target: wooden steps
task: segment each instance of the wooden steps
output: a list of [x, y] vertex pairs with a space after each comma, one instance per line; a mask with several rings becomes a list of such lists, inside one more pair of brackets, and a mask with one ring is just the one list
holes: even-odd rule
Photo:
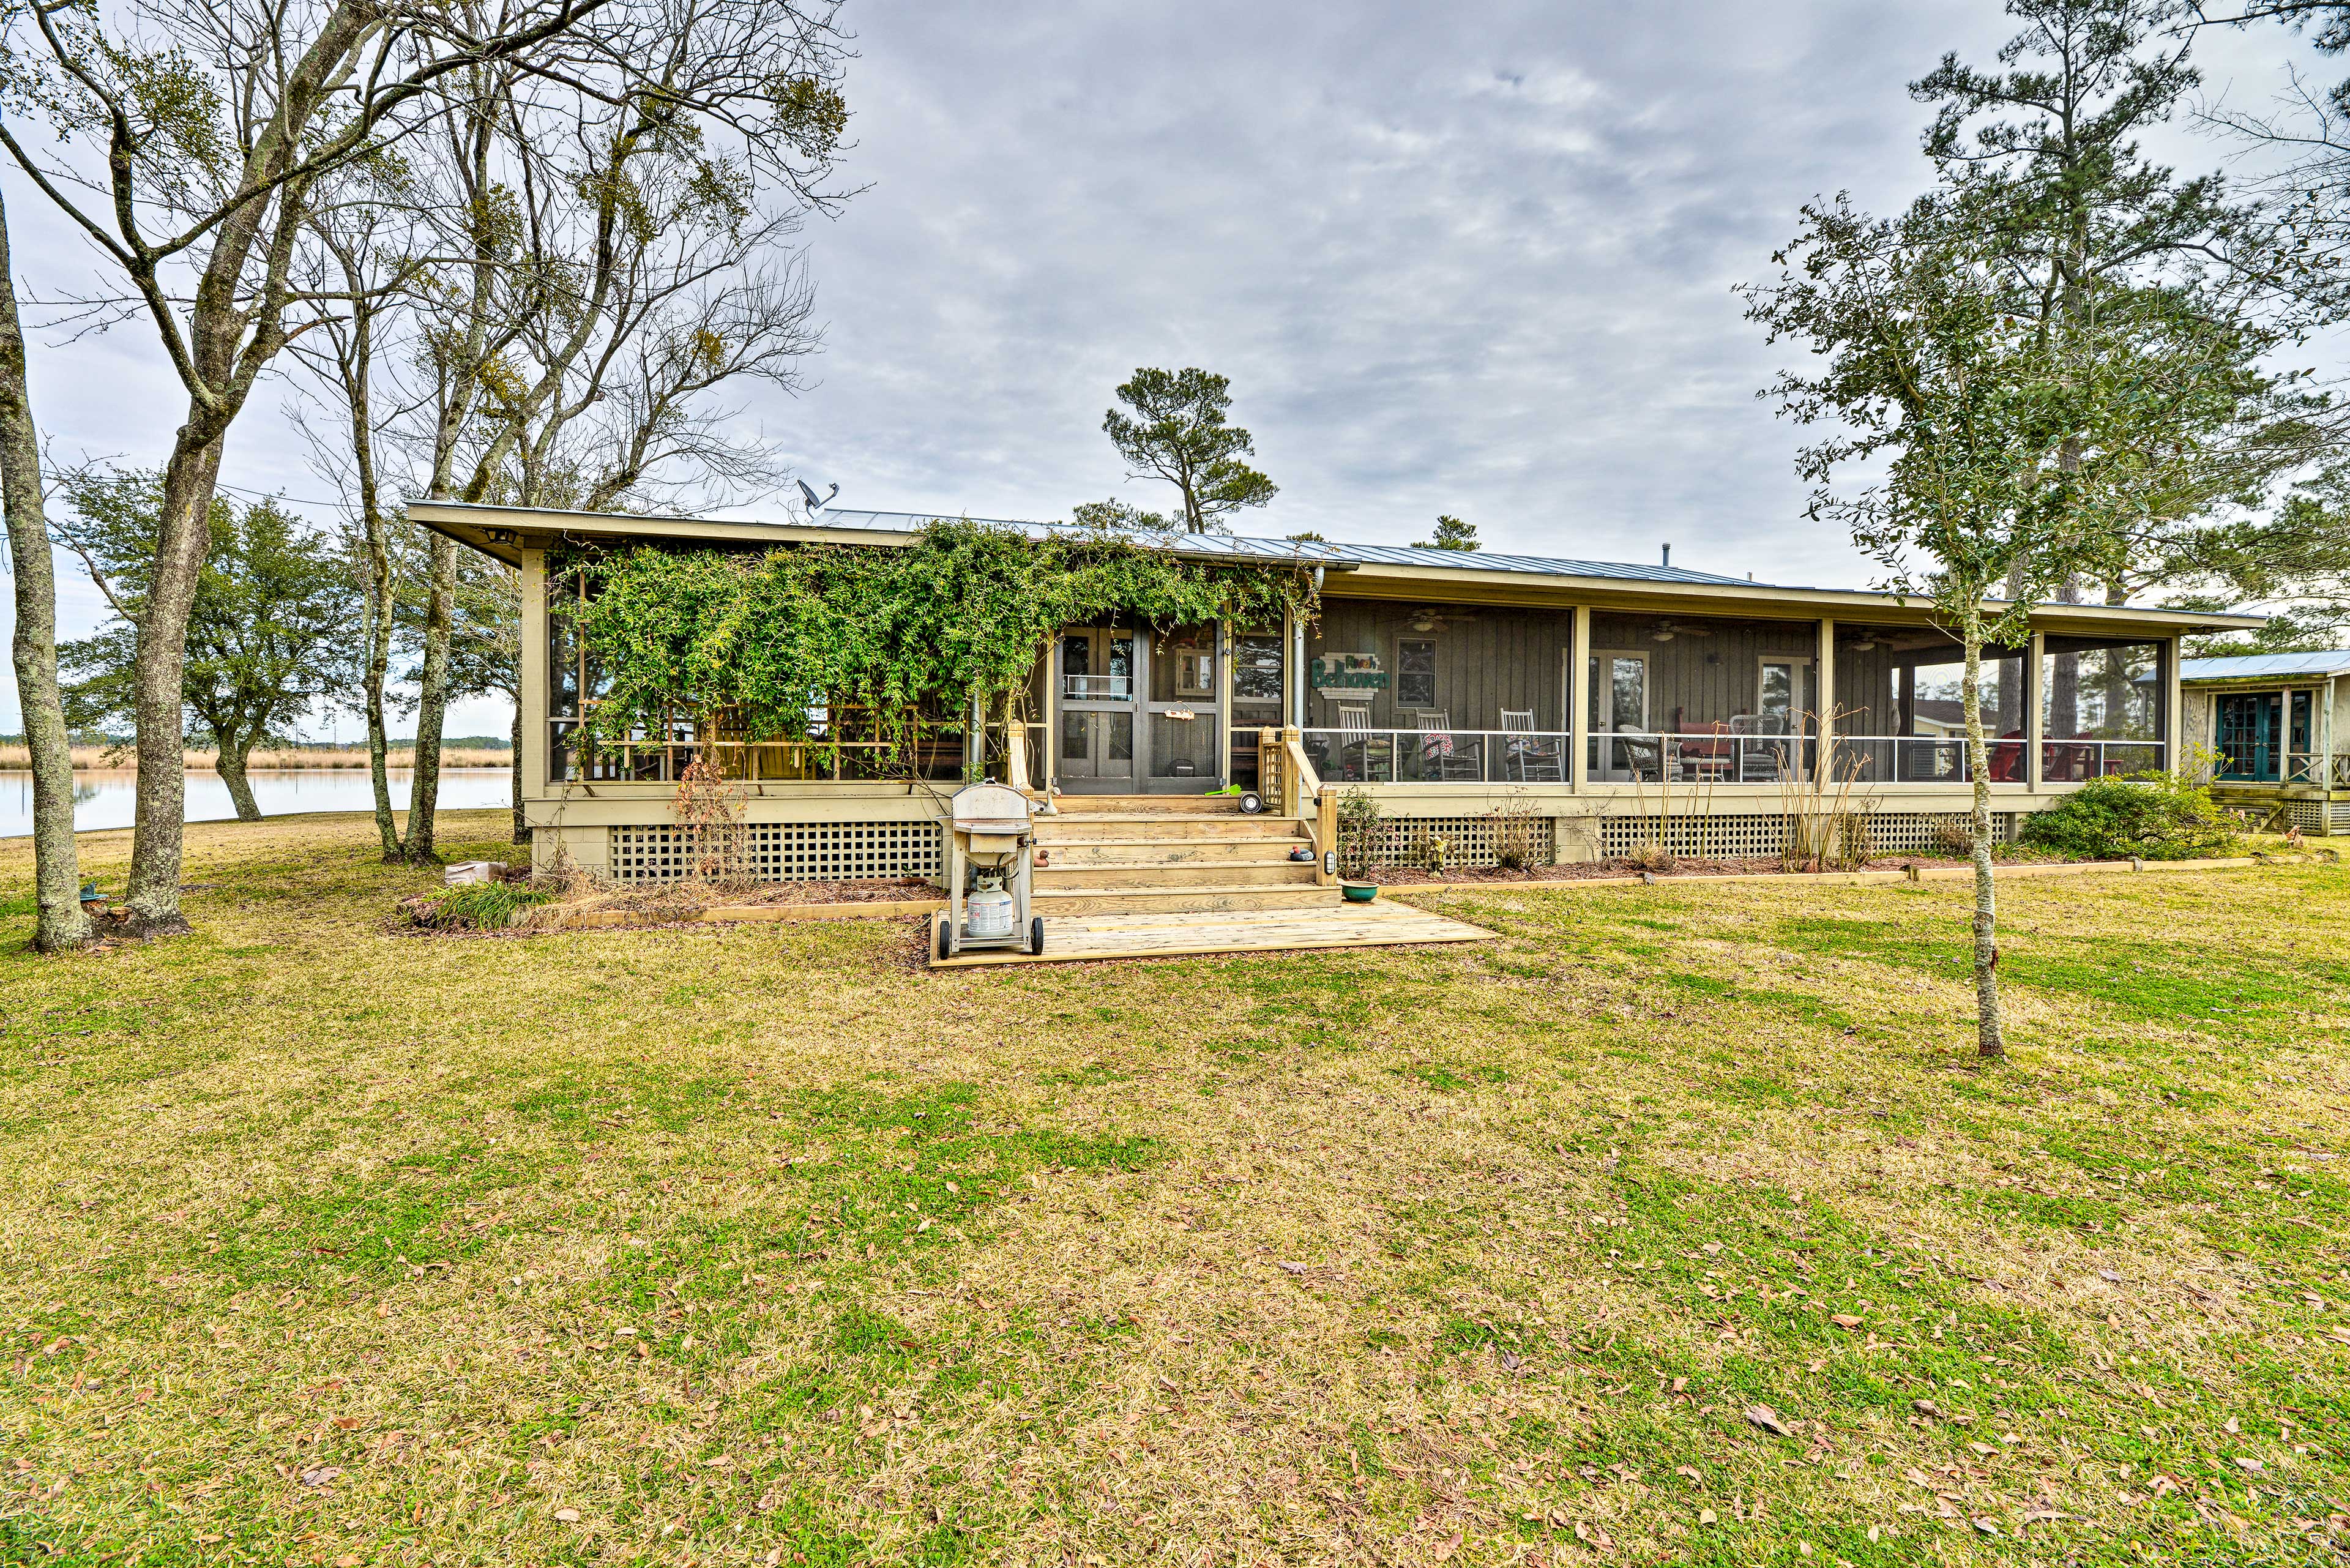
[[1185, 913], [1284, 909], [1327, 909], [1344, 902], [1336, 888], [1321, 888], [1309, 882], [1286, 886], [1243, 885], [1203, 885], [1117, 888], [1036, 888], [1032, 895], [1034, 913], [1050, 918], [1073, 914]]
[[1035, 839], [1046, 862], [1033, 870], [1035, 912], [1055, 918], [1073, 915], [1169, 914], [1328, 907], [1341, 901], [1337, 889], [1317, 886], [1315, 863], [1289, 859], [1291, 850], [1311, 841], [1300, 819], [1242, 815], [1232, 796], [1062, 796], [1056, 815], [1034, 818]]

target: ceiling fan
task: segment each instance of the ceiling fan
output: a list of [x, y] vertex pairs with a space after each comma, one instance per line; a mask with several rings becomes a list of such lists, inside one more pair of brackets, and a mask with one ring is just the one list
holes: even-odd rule
[[1421, 633], [1441, 632], [1447, 629], [1454, 618], [1436, 607], [1424, 607], [1411, 611], [1407, 624], [1412, 631]]
[[1714, 635], [1713, 628], [1700, 625], [1691, 625], [1661, 619], [1650, 635], [1651, 639], [1659, 642], [1669, 641], [1679, 636], [1704, 637]]

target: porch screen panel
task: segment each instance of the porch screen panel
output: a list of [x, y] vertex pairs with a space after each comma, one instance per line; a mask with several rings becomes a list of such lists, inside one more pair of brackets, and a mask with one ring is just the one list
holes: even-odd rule
[[1277, 627], [1269, 630], [1238, 632], [1232, 637], [1232, 754], [1228, 776], [1243, 787], [1257, 787], [1259, 730], [1284, 725], [1283, 697], [1287, 642]]
[[1593, 615], [1586, 719], [1593, 732], [1586, 766], [1595, 782], [1762, 784], [1809, 771], [1817, 725], [1817, 626], [1814, 622], [1696, 616], [1606, 612]]
[[1368, 724], [1378, 730], [1412, 730], [1419, 711], [1442, 712], [1454, 731], [1482, 732], [1501, 730], [1503, 711], [1533, 712], [1537, 730], [1562, 731], [1566, 727], [1564, 659], [1572, 639], [1572, 612], [1441, 603], [1409, 605], [1326, 597], [1306, 647], [1306, 659], [1336, 653], [1371, 654], [1388, 678], [1387, 687], [1331, 699], [1307, 688], [1306, 722], [1308, 729], [1336, 728], [1340, 705], [1368, 708]]
[[2155, 641], [2046, 637], [2041, 673], [2043, 780], [2056, 784], [2158, 769], [2165, 765], [2163, 646]]
[[[1954, 639], [1934, 628], [1889, 628], [1839, 622], [1833, 652], [1837, 711], [1835, 758], [1839, 766], [1856, 767], [1860, 784], [1962, 784], [1969, 779], [1961, 705], [1963, 658]], [[1993, 783], [2022, 783], [2024, 778], [2023, 650], [1992, 647], [1984, 650], [1982, 700]]]

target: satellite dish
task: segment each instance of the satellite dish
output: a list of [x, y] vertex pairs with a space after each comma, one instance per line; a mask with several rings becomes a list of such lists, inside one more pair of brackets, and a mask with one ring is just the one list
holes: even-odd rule
[[820, 510], [837, 495], [840, 488], [837, 483], [830, 484], [827, 493], [820, 498], [805, 480], [796, 481], [808, 512], [812, 514]]

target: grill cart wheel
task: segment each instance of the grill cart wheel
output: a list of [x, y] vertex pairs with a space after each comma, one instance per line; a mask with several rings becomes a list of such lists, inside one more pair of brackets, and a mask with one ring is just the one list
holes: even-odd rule
[[937, 920], [935, 946], [938, 959], [943, 961], [951, 957], [949, 923], [951, 917], [943, 916]]
[[1045, 947], [1043, 925], [1041, 917], [1035, 917], [1030, 923], [1030, 928], [1028, 950], [1032, 955], [1043, 953]]

